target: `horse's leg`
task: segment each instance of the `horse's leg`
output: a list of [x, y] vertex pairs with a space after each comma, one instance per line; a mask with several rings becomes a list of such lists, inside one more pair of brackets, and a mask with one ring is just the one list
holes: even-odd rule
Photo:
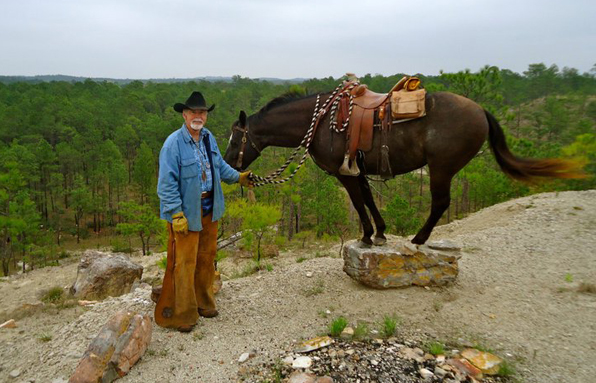
[[379, 211], [374, 200], [368, 181], [364, 175], [361, 172], [358, 177], [361, 193], [363, 197], [364, 203], [371, 213], [376, 227], [376, 233], [373, 242], [374, 245], [380, 246], [385, 244], [387, 240], [384, 234], [386, 228], [386, 224]]
[[427, 220], [424, 225], [412, 240], [412, 243], [417, 244], [424, 244], [427, 240], [436, 224], [450, 204], [450, 192], [451, 180], [453, 176], [452, 172], [438, 173], [431, 168], [430, 171], [430, 187], [432, 198], [431, 212]]
[[363, 229], [363, 236], [361, 242], [367, 246], [372, 246], [372, 242], [371, 237], [374, 231], [372, 224], [367, 214], [361, 189], [359, 183], [358, 177], [348, 176], [341, 176], [337, 176], [338, 179], [346, 189], [349, 195], [353, 205], [359, 216]]

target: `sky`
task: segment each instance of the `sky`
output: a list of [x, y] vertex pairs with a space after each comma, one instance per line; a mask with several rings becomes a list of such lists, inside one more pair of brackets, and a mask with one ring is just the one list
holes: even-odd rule
[[190, 78], [208, 76], [225, 76], [293, 78], [338, 77], [345, 73], [393, 75], [397, 73], [435, 75], [441, 71], [452, 72], [468, 69], [475, 71], [488, 64], [521, 73], [534, 63], [575, 68], [581, 73], [590, 71], [596, 63], [596, 0], [426, 0], [422, 1], [350, 0], [218, 0], [0, 0], [0, 75], [46, 75], [59, 74], [76, 76], [143, 79], [154, 78]]

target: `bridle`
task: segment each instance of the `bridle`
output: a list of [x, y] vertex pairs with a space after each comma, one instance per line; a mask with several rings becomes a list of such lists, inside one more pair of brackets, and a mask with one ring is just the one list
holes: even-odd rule
[[244, 153], [248, 139], [250, 139], [250, 144], [257, 152], [259, 156], [261, 153], [261, 149], [255, 144], [255, 140], [250, 137], [249, 128], [249, 123], [247, 117], [246, 122], [244, 129], [236, 125], [232, 129], [238, 131], [244, 134], [243, 135], [241, 141], [241, 145], [238, 158], [236, 164], [236, 168], [239, 169], [241, 168]]

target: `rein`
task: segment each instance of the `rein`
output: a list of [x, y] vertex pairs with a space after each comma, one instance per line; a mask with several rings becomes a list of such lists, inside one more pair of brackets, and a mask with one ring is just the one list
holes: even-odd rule
[[[318, 94], [310, 126], [305, 136], [299, 145], [280, 168], [266, 177], [261, 177], [251, 173], [248, 177], [255, 182], [254, 188], [269, 184], [281, 184], [286, 182], [293, 178], [305, 161], [316, 130], [321, 120], [330, 109], [331, 111], [330, 118], [331, 116], [330, 128], [339, 133], [345, 131], [348, 125], [353, 106], [353, 97], [349, 92], [356, 86], [360, 84], [357, 82], [350, 82], [347, 84], [341, 83], [332, 93], [319, 109], [320, 94]], [[350, 96], [349, 113], [345, 122], [338, 128], [334, 117], [340, 100], [345, 94]], [[290, 175], [284, 179], [276, 180], [289, 165], [293, 160], [302, 146], [305, 146], [305, 151], [298, 165]], [[247, 137], [250, 138], [247, 118], [246, 127], [242, 129], [236, 126], [234, 129], [243, 133], [242, 143], [237, 164], [238, 169], [241, 166]], [[251, 144], [260, 155], [260, 151], [254, 143], [254, 139], [251, 139]]]

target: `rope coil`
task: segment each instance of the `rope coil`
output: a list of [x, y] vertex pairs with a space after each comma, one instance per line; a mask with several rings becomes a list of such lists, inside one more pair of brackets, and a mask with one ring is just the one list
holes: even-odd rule
[[[282, 184], [292, 179], [297, 172], [304, 163], [307, 157], [314, 136], [313, 134], [318, 120], [322, 118], [327, 112], [329, 106], [331, 106], [330, 115], [330, 128], [337, 133], [342, 133], [347, 129], [352, 111], [353, 107], [353, 97], [350, 92], [355, 86], [359, 85], [359, 82], [351, 82], [347, 87], [343, 83], [339, 84], [322, 106], [319, 109], [320, 95], [317, 95], [316, 102], [310, 126], [305, 136], [299, 145], [281, 167], [266, 177], [262, 177], [251, 173], [248, 177], [255, 183], [254, 187], [258, 187], [270, 184]], [[340, 100], [344, 95], [349, 97], [349, 107], [348, 116], [345, 122], [338, 128], [335, 116]], [[305, 151], [296, 169], [287, 177], [280, 180], [276, 180], [294, 159], [302, 146], [305, 146]]]

